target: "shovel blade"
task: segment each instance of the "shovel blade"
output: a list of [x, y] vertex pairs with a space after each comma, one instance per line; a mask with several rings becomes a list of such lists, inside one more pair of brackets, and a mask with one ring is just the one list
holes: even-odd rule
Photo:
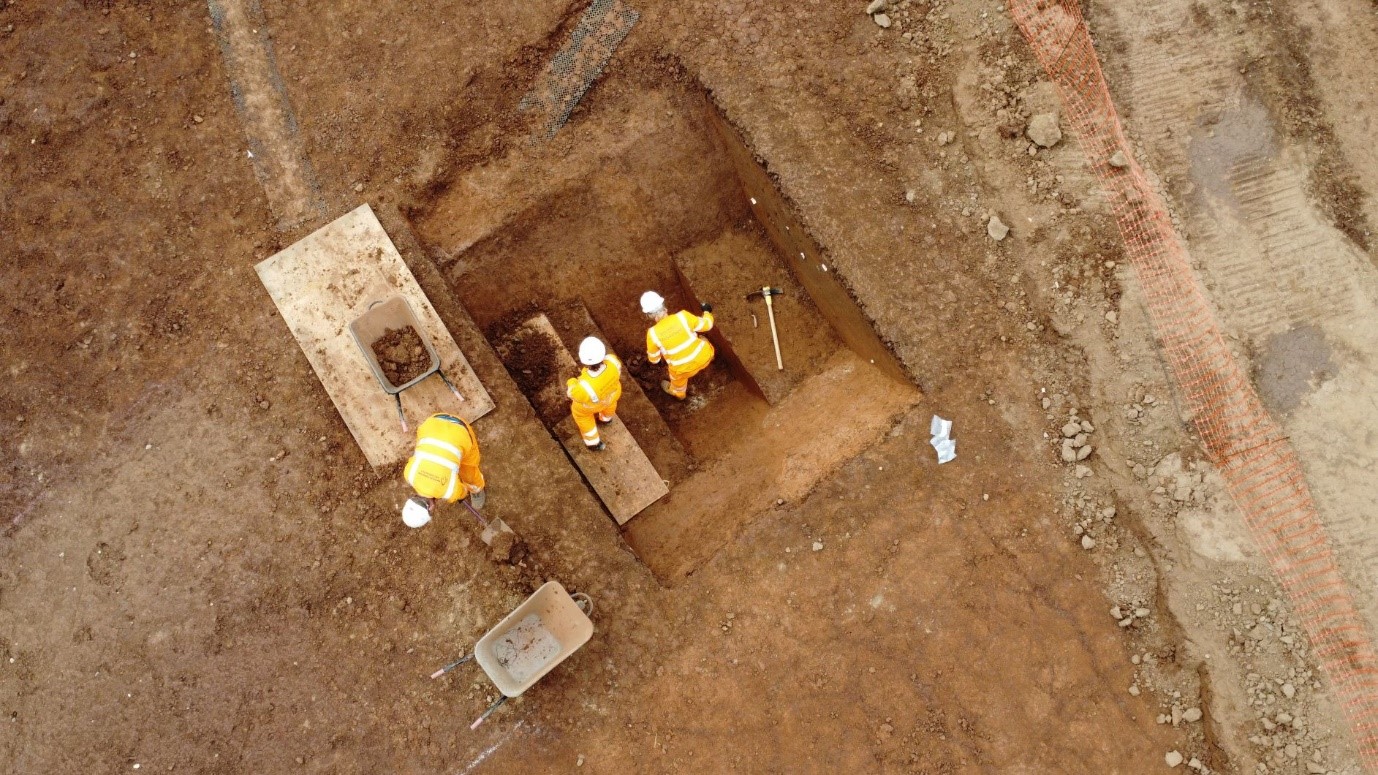
[[491, 546], [497, 536], [501, 533], [506, 533], [510, 534], [515, 533], [505, 523], [502, 519], [491, 519], [482, 531], [480, 538], [487, 545]]

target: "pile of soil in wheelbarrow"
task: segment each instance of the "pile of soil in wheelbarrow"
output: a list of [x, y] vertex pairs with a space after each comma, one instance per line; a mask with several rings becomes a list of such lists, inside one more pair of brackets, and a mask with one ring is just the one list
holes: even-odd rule
[[422, 339], [413, 327], [408, 326], [401, 329], [388, 329], [383, 336], [373, 343], [372, 349], [384, 375], [393, 386], [401, 386], [424, 373], [431, 365], [431, 359]]

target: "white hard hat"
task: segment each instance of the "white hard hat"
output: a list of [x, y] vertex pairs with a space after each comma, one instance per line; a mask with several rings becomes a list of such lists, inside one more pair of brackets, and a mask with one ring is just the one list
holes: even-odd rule
[[588, 366], [593, 366], [602, 363], [605, 358], [607, 353], [605, 345], [596, 337], [587, 337], [581, 341], [579, 348], [579, 359], [582, 364]]
[[412, 497], [407, 500], [402, 510], [403, 521], [409, 528], [421, 528], [431, 521], [430, 509], [424, 501], [418, 497]]
[[655, 291], [646, 291], [640, 298], [640, 305], [643, 313], [650, 315], [664, 308], [665, 304], [665, 299]]

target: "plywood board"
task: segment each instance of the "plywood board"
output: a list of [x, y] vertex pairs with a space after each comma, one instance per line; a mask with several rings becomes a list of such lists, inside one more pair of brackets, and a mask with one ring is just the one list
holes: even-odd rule
[[564, 392], [565, 379], [578, 375], [580, 368], [546, 316], [542, 313], [528, 320], [515, 332], [518, 337], [534, 333], [548, 338], [553, 346], [556, 363], [553, 377], [532, 399], [542, 417], [561, 417], [552, 431], [614, 519], [621, 526], [651, 504], [668, 493], [668, 487], [637, 442], [619, 418], [601, 427], [600, 434], [607, 447], [603, 452], [592, 452], [585, 445], [568, 409], [569, 401]]
[[[367, 203], [255, 266], [259, 276], [369, 463], [377, 469], [404, 460], [414, 447], [414, 427], [429, 415], [444, 411], [473, 422], [493, 409], [493, 401]], [[403, 430], [394, 401], [377, 382], [349, 331], [349, 324], [375, 303], [396, 295], [405, 297], [420, 322], [420, 334], [430, 340], [440, 356], [441, 368], [463, 396], [458, 400], [439, 377], [431, 377], [400, 394], [411, 430]]]

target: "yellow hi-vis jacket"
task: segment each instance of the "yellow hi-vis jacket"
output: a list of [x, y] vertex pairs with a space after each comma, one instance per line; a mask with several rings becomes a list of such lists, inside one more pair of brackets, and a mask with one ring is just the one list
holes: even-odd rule
[[418, 426], [416, 448], [404, 470], [404, 477], [420, 497], [441, 499], [452, 504], [472, 491], [476, 492], [484, 487], [484, 481], [478, 467], [479, 455], [477, 440], [469, 426], [451, 415], [435, 414]]
[[694, 363], [710, 345], [697, 334], [710, 330], [713, 326], [712, 313], [705, 312], [701, 318], [686, 311], [681, 311], [673, 315], [669, 315], [656, 323], [647, 332], [647, 352], [650, 362], [659, 363], [663, 358], [672, 369]]
[[567, 380], [567, 396], [575, 403], [584, 405], [589, 410], [601, 410], [620, 394], [620, 379], [623, 367], [621, 361], [614, 355], [608, 354], [604, 360], [602, 370], [596, 375], [592, 375], [587, 367], [583, 369], [579, 377]]

